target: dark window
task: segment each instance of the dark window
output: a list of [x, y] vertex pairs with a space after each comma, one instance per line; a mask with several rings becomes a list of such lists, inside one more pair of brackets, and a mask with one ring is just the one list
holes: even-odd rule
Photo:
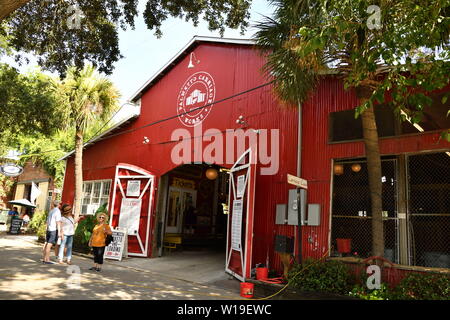
[[[438, 94], [433, 96], [433, 104], [425, 107], [421, 122], [415, 125], [410, 122], [406, 121], [401, 122], [399, 118], [395, 116], [393, 111], [389, 106], [381, 105], [375, 106], [375, 115], [378, 129], [379, 137], [388, 137], [403, 134], [409, 134], [446, 129], [450, 128], [450, 117], [446, 117], [450, 107], [450, 98], [445, 104], [441, 104], [444, 94]], [[333, 142], [355, 140], [363, 139], [362, 122], [361, 117], [355, 118], [355, 109], [330, 113], [329, 140]]]
[[[330, 113], [330, 141], [334, 142], [350, 140], [358, 140], [363, 138], [362, 124], [361, 117], [355, 118], [355, 109]], [[395, 119], [392, 111], [390, 108], [383, 105], [375, 106], [375, 114], [379, 135], [381, 137], [394, 136], [395, 132]]]

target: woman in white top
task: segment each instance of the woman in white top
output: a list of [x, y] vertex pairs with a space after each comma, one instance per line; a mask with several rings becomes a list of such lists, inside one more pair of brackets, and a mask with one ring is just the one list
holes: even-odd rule
[[62, 207], [61, 229], [63, 234], [63, 236], [59, 250], [59, 254], [58, 259], [60, 264], [62, 264], [64, 256], [64, 249], [67, 248], [66, 254], [67, 258], [67, 264], [71, 265], [73, 238], [75, 231], [75, 226], [78, 222], [79, 219], [74, 218], [72, 212], [72, 207], [65, 203]]

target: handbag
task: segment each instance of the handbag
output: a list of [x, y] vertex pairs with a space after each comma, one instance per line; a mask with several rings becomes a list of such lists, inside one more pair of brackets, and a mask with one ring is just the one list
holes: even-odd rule
[[113, 236], [111, 235], [107, 235], [105, 241], [105, 246], [108, 246], [112, 241], [113, 243]]

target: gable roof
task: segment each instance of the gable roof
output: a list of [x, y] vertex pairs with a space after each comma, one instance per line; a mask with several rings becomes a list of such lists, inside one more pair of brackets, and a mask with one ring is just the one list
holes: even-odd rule
[[196, 47], [201, 43], [221, 43], [225, 44], [248, 45], [250, 46], [255, 45], [255, 41], [248, 39], [225, 38], [215, 37], [194, 36], [181, 50], [160, 69], [142, 86], [139, 89], [130, 99], [130, 101], [136, 103], [137, 101], [143, 94], [146, 91], [157, 82], [173, 68], [178, 63], [184, 58]]
[[[144, 93], [146, 91], [157, 82], [165, 75], [191, 51], [201, 43], [221, 43], [228, 44], [247, 45], [251, 46], [255, 44], [254, 40], [247, 39], [225, 38], [214, 37], [194, 36], [177, 54], [158, 71], [142, 86], [139, 89], [129, 100], [131, 102], [136, 103]], [[110, 136], [139, 117], [139, 114], [134, 114], [129, 117], [121, 121], [99, 135], [84, 143], [83, 148], [91, 145]], [[58, 161], [67, 159], [75, 153], [75, 150], [72, 151], [66, 154], [61, 158]]]

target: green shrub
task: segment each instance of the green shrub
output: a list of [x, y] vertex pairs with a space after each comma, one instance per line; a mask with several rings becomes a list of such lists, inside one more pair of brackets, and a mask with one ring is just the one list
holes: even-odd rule
[[96, 217], [97, 213], [102, 212], [107, 212], [106, 208], [107, 204], [105, 203], [97, 209], [95, 215], [89, 215], [82, 217], [82, 220], [80, 220], [74, 234], [74, 243], [73, 245], [75, 250], [80, 251], [87, 253], [90, 252], [90, 248], [88, 246], [89, 241], [91, 237], [93, 228], [94, 228], [97, 222]]
[[393, 298], [392, 293], [389, 289], [385, 284], [381, 284], [381, 285], [380, 289], [376, 289], [370, 290], [366, 287], [364, 286], [358, 285], [355, 287], [353, 289], [349, 294], [349, 296], [355, 297], [366, 300], [389, 300]]
[[296, 264], [295, 263], [288, 275], [288, 279], [290, 286], [305, 291], [313, 291], [343, 294], [347, 294], [352, 289], [354, 281], [348, 266], [341, 262], [337, 261], [319, 261], [311, 259], [306, 259], [302, 265]]
[[38, 239], [45, 239], [46, 231], [46, 227], [47, 213], [44, 211], [35, 211], [31, 220], [30, 219], [29, 227], [32, 231], [36, 233], [38, 237]]
[[393, 290], [392, 295], [394, 299], [409, 300], [450, 300], [450, 277], [441, 275], [433, 274], [414, 273], [410, 273], [403, 279], [397, 287]]
[[384, 284], [381, 284], [381, 288], [377, 290], [369, 290], [365, 285], [357, 285], [348, 295], [368, 300], [450, 300], [450, 277], [434, 274], [410, 273], [403, 279], [397, 287], [391, 289]]

